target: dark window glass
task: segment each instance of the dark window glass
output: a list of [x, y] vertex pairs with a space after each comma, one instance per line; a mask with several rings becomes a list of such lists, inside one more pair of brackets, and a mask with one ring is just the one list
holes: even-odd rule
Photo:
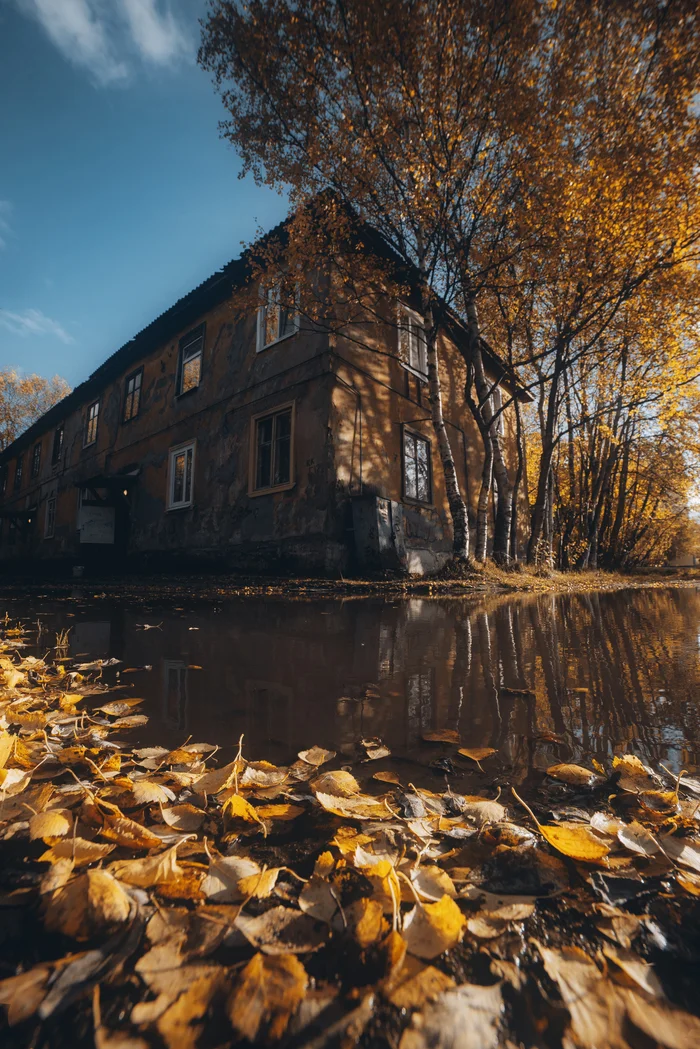
[[193, 446], [189, 446], [171, 453], [171, 481], [170, 508], [191, 504], [193, 461]]
[[198, 387], [201, 380], [204, 339], [204, 329], [200, 328], [183, 338], [180, 343], [179, 380], [178, 393], [183, 394]]
[[6, 490], [7, 486], [8, 468], [6, 463], [0, 469], [0, 498], [4, 497]]
[[421, 502], [431, 502], [430, 463], [430, 446], [427, 440], [408, 431], [404, 431], [404, 496]]
[[40, 471], [41, 459], [41, 444], [37, 443], [34, 447], [32, 457], [32, 465], [31, 474], [33, 478], [37, 477]]
[[64, 436], [64, 424], [60, 424], [54, 432], [54, 437], [52, 453], [52, 465], [56, 465], [60, 460], [62, 452]]
[[266, 416], [257, 420], [256, 427], [256, 455], [255, 488], [262, 489], [289, 484], [292, 475], [291, 466], [291, 407], [283, 411]]
[[56, 503], [56, 495], [53, 494], [48, 498], [46, 506], [45, 529], [44, 534], [45, 538], [49, 539], [54, 537], [55, 525]]
[[23, 468], [23, 456], [21, 455], [17, 457], [15, 469], [14, 484], [14, 491], [16, 492], [20, 490], [22, 482]]
[[123, 417], [125, 422], [130, 421], [139, 415], [143, 370], [141, 369], [127, 378], [125, 390], [124, 413]]

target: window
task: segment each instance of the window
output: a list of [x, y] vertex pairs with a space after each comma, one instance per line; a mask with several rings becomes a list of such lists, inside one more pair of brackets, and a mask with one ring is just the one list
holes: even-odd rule
[[7, 487], [8, 469], [7, 464], [3, 464], [0, 468], [0, 498], [3, 498], [5, 496]]
[[21, 489], [23, 470], [23, 455], [18, 455], [16, 462], [14, 480], [14, 491], [17, 492]]
[[199, 387], [201, 379], [205, 329], [202, 325], [180, 340], [178, 395], [184, 394]]
[[403, 441], [404, 461], [404, 497], [429, 504], [432, 498], [431, 493], [430, 444], [428, 440], [411, 431], [404, 429]]
[[96, 442], [97, 436], [100, 404], [99, 399], [89, 406], [87, 413], [84, 441], [84, 448]]
[[142, 367], [126, 379], [123, 417], [123, 421], [127, 422], [137, 417], [140, 409], [140, 403], [143, 371]]
[[427, 378], [427, 346], [423, 321], [421, 317], [403, 304], [399, 304], [398, 316], [399, 330], [399, 355], [403, 364], [418, 374], [423, 378]]
[[37, 443], [33, 448], [31, 474], [32, 478], [35, 478], [39, 475], [41, 463], [41, 443]]
[[168, 509], [186, 508], [192, 504], [195, 442], [170, 451], [169, 473]]
[[293, 483], [292, 478], [292, 446], [293, 414], [291, 405], [277, 412], [254, 418], [253, 422], [254, 430], [253, 483], [252, 490], [257, 491], [289, 486]]
[[280, 281], [260, 290], [263, 303], [258, 310], [257, 337], [257, 351], [259, 352], [272, 344], [296, 333], [299, 327], [298, 309], [284, 305], [285, 293]]
[[62, 422], [54, 432], [54, 436], [52, 452], [52, 465], [55, 465], [59, 463], [61, 456], [63, 447], [64, 435], [64, 425]]
[[49, 539], [54, 538], [56, 507], [56, 493], [49, 495], [46, 505], [44, 528], [44, 538]]

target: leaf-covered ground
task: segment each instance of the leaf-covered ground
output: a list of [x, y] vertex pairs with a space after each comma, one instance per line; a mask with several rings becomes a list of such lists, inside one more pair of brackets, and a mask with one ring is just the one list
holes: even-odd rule
[[488, 781], [480, 770], [498, 766], [498, 753], [465, 747], [453, 731], [431, 733], [423, 740], [432, 789], [411, 784], [380, 739], [360, 740], [352, 767], [312, 741], [287, 768], [248, 758], [242, 740], [237, 754], [221, 756], [214, 744], [185, 740], [176, 751], [130, 743], [144, 720], [138, 700], [102, 684], [100, 663], [74, 665], [57, 651], [54, 662], [25, 656], [22, 631], [5, 626], [0, 649], [0, 1047], [131, 1049], [187, 1049], [273, 1043], [308, 1049], [355, 1045], [401, 1049], [473, 1049], [542, 1047], [698, 1049], [700, 1036], [700, 779], [647, 768], [635, 755], [620, 755], [610, 768], [557, 765], [521, 799], [500, 775], [501, 787], [461, 792], [460, 784]]

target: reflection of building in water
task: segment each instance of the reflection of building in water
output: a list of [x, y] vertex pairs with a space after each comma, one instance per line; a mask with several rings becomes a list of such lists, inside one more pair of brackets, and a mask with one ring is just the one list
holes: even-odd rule
[[105, 658], [113, 654], [111, 650], [111, 623], [107, 621], [79, 621], [74, 624], [70, 635], [71, 651], [76, 657], [80, 652], [93, 658]]
[[407, 678], [406, 696], [407, 745], [412, 745], [419, 741], [423, 733], [431, 728], [432, 724], [434, 680], [434, 671], [431, 669], [426, 672], [412, 674]]
[[163, 678], [164, 682], [163, 695], [163, 717], [166, 724], [171, 728], [185, 730], [188, 726], [188, 666], [182, 661], [165, 659], [163, 663]]
[[292, 689], [275, 682], [250, 679], [246, 679], [245, 687], [247, 719], [246, 734], [258, 739], [262, 735], [273, 742], [285, 744], [297, 734], [293, 729], [293, 719], [295, 711], [294, 696]]

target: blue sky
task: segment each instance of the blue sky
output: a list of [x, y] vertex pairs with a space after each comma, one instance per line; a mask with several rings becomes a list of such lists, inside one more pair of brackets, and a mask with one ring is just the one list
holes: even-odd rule
[[0, 0], [0, 289], [0, 367], [12, 366], [45, 375], [62, 374], [73, 386], [172, 303], [236, 255], [259, 228], [274, 225], [287, 213], [284, 199], [237, 176], [241, 165], [233, 149], [219, 137], [217, 124], [225, 112], [207, 75], [196, 66], [200, 18], [205, 12], [205, 0]]

